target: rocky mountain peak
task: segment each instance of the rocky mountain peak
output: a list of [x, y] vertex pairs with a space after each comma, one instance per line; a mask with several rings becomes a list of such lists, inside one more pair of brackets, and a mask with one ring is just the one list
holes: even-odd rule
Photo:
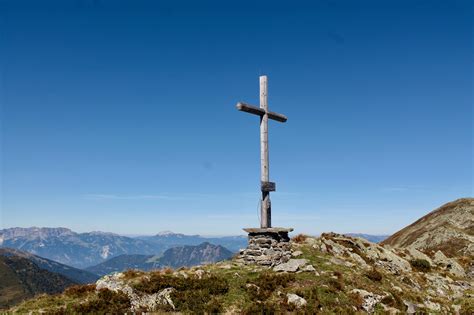
[[468, 256], [474, 256], [474, 198], [462, 198], [451, 202], [450, 202], [434, 210], [403, 229], [397, 232], [382, 242], [382, 244], [389, 245], [396, 247], [412, 247], [428, 253], [434, 253], [439, 250], [449, 257]]
[[166, 231], [161, 231], [156, 234], [156, 236], [165, 236], [169, 235], [173, 235], [177, 234], [169, 230], [164, 230]]
[[0, 232], [3, 240], [16, 238], [21, 237], [25, 237], [29, 239], [41, 238], [56, 237], [66, 235], [73, 235], [76, 233], [71, 230], [67, 228], [61, 227], [54, 228], [42, 227], [31, 227], [27, 228], [15, 227], [14, 228], [10, 228], [2, 230]]

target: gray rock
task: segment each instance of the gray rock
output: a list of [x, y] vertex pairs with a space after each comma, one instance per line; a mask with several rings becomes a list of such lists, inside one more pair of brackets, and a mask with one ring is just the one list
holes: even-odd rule
[[300, 250], [292, 252], [292, 257], [298, 257], [302, 255], [303, 254], [302, 251], [298, 251]]
[[289, 293], [287, 295], [288, 304], [296, 306], [298, 309], [307, 305], [307, 301], [303, 298], [295, 294]]
[[403, 302], [407, 308], [406, 311], [407, 314], [414, 314], [416, 313], [417, 305], [411, 302], [407, 301], [403, 301]]
[[363, 299], [362, 308], [369, 313], [373, 312], [376, 305], [378, 303], [382, 300], [383, 296], [372, 293], [362, 289], [354, 289], [350, 292], [357, 294]]
[[435, 253], [433, 261], [437, 264], [443, 264], [447, 262], [448, 260], [448, 259], [444, 254], [444, 253], [439, 250]]
[[203, 279], [201, 278], [205, 275], [205, 271], [201, 269], [199, 269], [195, 271], [195, 275], [196, 275], [198, 279]]
[[458, 277], [466, 277], [466, 273], [462, 266], [454, 259], [446, 257], [442, 252], [438, 250], [435, 254], [434, 257], [433, 261], [438, 265], [445, 268], [447, 271], [454, 275]]
[[366, 269], [370, 269], [370, 267], [364, 260], [361, 256], [355, 253], [349, 253], [350, 257], [363, 268]]
[[133, 312], [144, 309], [151, 311], [155, 311], [159, 305], [170, 305], [174, 310], [175, 307], [170, 295], [176, 290], [173, 288], [166, 288], [157, 293], [151, 294], [139, 294], [133, 290], [130, 286], [123, 281], [123, 273], [116, 273], [111, 275], [105, 276], [96, 282], [96, 290], [107, 289], [116, 292], [122, 292], [128, 296], [131, 306], [130, 310]]
[[433, 262], [430, 258], [430, 257], [411, 246], [407, 248], [407, 249], [411, 257], [412, 257], [415, 259], [420, 259], [425, 260], [429, 262], [432, 267], [433, 263]]
[[308, 266], [303, 267], [301, 270], [305, 272], [313, 272], [317, 270], [311, 265], [306, 265]]
[[259, 245], [264, 244], [271, 244], [272, 242], [272, 240], [267, 238], [257, 238], [259, 239], [254, 239], [254, 243], [261, 244]]
[[424, 302], [424, 306], [429, 309], [433, 311], [437, 312], [441, 311], [441, 305], [437, 303], [427, 300], [425, 301]]
[[330, 263], [338, 265], [345, 266], [350, 268], [356, 265], [354, 265], [354, 264], [339, 258], [335, 257], [331, 257], [330, 259]]
[[454, 314], [460, 314], [461, 309], [461, 305], [457, 304], [454, 304], [451, 306], [454, 312]]
[[245, 251], [246, 256], [247, 255], [254, 256], [258, 256], [262, 254], [263, 253], [259, 250], [249, 250], [251, 249]]
[[304, 266], [308, 263], [308, 259], [290, 259], [288, 262], [278, 265], [273, 268], [274, 271], [279, 272], [295, 272], [300, 268]]

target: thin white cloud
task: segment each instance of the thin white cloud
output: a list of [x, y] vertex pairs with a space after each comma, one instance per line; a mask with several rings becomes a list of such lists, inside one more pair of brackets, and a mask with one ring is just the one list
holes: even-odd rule
[[152, 194], [146, 195], [126, 195], [106, 194], [88, 194], [83, 196], [87, 199], [100, 200], [134, 200], [163, 199], [167, 200], [169, 199], [173, 199], [172, 197], [165, 195], [156, 195]]
[[404, 192], [408, 191], [423, 192], [429, 191], [427, 189], [422, 186], [416, 185], [399, 185], [401, 186], [396, 186], [386, 187], [382, 188], [381, 191], [386, 192]]

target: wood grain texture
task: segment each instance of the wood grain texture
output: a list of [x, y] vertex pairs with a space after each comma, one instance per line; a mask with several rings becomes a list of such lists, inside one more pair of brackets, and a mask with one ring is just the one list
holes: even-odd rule
[[[261, 162], [261, 182], [269, 182], [269, 164], [268, 141], [268, 91], [267, 76], [260, 76], [260, 108], [264, 110], [265, 114], [261, 116], [260, 123], [260, 136]], [[261, 220], [261, 228], [267, 228], [271, 227], [271, 204], [269, 191], [262, 190]]]
[[260, 108], [250, 105], [240, 102], [238, 103], [237, 103], [236, 107], [239, 111], [243, 111], [249, 113], [257, 115], [262, 116], [265, 114], [265, 111]]
[[[260, 116], [261, 116], [265, 115], [265, 111], [263, 109], [244, 103], [241, 102], [237, 103], [236, 108], [240, 111], [242, 111]], [[267, 114], [269, 119], [270, 119], [281, 122], [285, 122], [287, 121], [287, 117], [285, 115], [273, 112], [268, 111]]]

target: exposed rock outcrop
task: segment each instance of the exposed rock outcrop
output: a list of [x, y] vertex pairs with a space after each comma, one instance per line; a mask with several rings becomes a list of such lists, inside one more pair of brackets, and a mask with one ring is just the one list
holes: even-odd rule
[[440, 250], [449, 257], [470, 256], [474, 256], [474, 198], [462, 198], [446, 204], [428, 214], [384, 240], [382, 244], [405, 248], [412, 247], [427, 253]]
[[96, 286], [96, 290], [107, 289], [116, 292], [123, 292], [130, 298], [131, 310], [133, 312], [145, 309], [151, 311], [155, 311], [159, 306], [168, 305], [175, 309], [174, 303], [171, 298], [171, 293], [176, 290], [173, 288], [166, 288], [156, 293], [150, 294], [139, 294], [132, 289], [133, 288], [123, 281], [124, 273], [116, 273], [111, 275], [105, 276], [97, 281]]
[[381, 301], [383, 297], [383, 296], [372, 293], [365, 290], [359, 289], [354, 289], [350, 292], [358, 295], [362, 298], [363, 302], [361, 306], [364, 310], [370, 313], [372, 313], [374, 310], [375, 305]]

